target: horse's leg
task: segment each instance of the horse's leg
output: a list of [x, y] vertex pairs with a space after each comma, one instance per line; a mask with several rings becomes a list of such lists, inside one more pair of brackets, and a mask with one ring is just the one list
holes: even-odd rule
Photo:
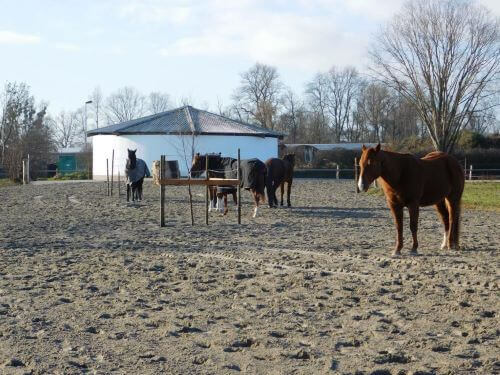
[[255, 207], [254, 205], [254, 212], [253, 217], [254, 219], [257, 215], [259, 202], [260, 197], [257, 191], [253, 190], [252, 189], [252, 193], [254, 198]]
[[392, 254], [394, 256], [400, 256], [401, 254], [401, 250], [403, 246], [403, 207], [398, 205], [392, 205], [391, 203], [390, 207], [394, 220], [396, 226], [397, 234], [396, 245], [394, 250]]
[[237, 192], [234, 191], [232, 192], [233, 200], [236, 206], [238, 204], [237, 199]]
[[226, 193], [222, 196], [224, 196], [224, 215], [226, 215], [228, 211], [227, 193]]
[[444, 232], [443, 241], [441, 245], [441, 249], [445, 249], [447, 247], [449, 248], [448, 238], [449, 234], [449, 213], [444, 200], [435, 205], [435, 207], [442, 222], [444, 226]]
[[284, 189], [285, 181], [284, 181], [280, 184], [281, 196], [281, 200], [280, 205], [283, 206], [284, 204], [283, 200], [284, 194]]
[[130, 196], [130, 186], [129, 184], [125, 185], [127, 186], [127, 202], [129, 202]]
[[214, 206], [214, 196], [213, 187], [211, 186], [208, 187], [209, 197], [209, 204], [208, 211], [211, 212], [213, 210]]
[[446, 203], [449, 213], [449, 222], [450, 220], [449, 227], [450, 225], [448, 239], [450, 249], [459, 250], [459, 242], [460, 208], [460, 202], [446, 198]]
[[418, 254], [417, 250], [418, 246], [417, 232], [418, 230], [419, 208], [419, 204], [417, 203], [412, 203], [414, 204], [409, 205], [408, 210], [409, 208], [410, 224], [410, 229], [412, 234], [413, 244], [410, 254], [412, 255], [416, 255]]
[[290, 199], [291, 191], [292, 180], [289, 180], [287, 183], [287, 203], [288, 207], [291, 207], [291, 203]]
[[273, 197], [275, 193], [274, 192], [275, 189], [273, 180], [271, 180], [271, 177], [268, 177], [266, 188], [268, 200], [268, 204], [270, 208], [273, 208], [274, 202], [274, 197]]

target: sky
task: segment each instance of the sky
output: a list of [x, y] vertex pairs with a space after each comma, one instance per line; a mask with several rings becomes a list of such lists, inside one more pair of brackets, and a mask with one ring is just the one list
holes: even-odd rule
[[[301, 95], [305, 85], [317, 73], [333, 67], [355, 66], [364, 72], [368, 63], [366, 51], [375, 33], [398, 12], [405, 0], [87, 0], [0, 0], [0, 84], [15, 81], [28, 83], [37, 102], [44, 101], [49, 103], [49, 112], [55, 114], [63, 110], [74, 110], [82, 106], [95, 88], [99, 86], [105, 96], [124, 86], [133, 86], [146, 95], [155, 90], [169, 94], [176, 105], [187, 97], [193, 105], [215, 111], [219, 102], [225, 106], [230, 104], [232, 94], [240, 82], [240, 74], [257, 62], [276, 66], [283, 83]], [[477, 0], [496, 14], [500, 17], [500, 0]]]

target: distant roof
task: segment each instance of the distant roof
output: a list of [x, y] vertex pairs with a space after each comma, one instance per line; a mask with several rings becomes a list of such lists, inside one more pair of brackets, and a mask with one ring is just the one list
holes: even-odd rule
[[85, 152], [82, 149], [82, 147], [67, 147], [65, 148], [58, 148], [57, 153], [60, 154], [73, 154]]
[[367, 147], [376, 147], [377, 143], [335, 143], [333, 144], [285, 144], [286, 147], [292, 148], [302, 146], [306, 146], [315, 148], [320, 151], [324, 151], [336, 149], [361, 150], [363, 144]]
[[94, 129], [87, 132], [87, 136], [93, 136], [102, 134], [113, 135], [154, 134], [191, 135], [191, 134], [202, 135], [220, 135], [269, 137], [282, 138], [284, 134], [267, 129], [228, 118], [189, 106], [179, 108], [101, 128]]

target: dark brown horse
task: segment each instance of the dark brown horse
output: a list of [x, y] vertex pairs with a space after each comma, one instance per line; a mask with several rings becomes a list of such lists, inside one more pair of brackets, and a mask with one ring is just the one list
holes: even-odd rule
[[150, 177], [150, 172], [146, 164], [143, 160], [136, 157], [136, 153], [137, 149], [133, 150], [128, 149], [128, 158], [127, 158], [125, 171], [127, 191], [127, 203], [130, 199], [130, 194], [132, 198], [133, 203], [137, 200], [142, 200], [142, 196], [143, 184], [144, 177]]
[[[266, 174], [267, 170], [265, 164], [261, 161], [257, 159], [240, 160], [240, 165], [241, 187], [251, 191], [255, 204], [253, 217], [256, 217], [260, 200], [265, 203], [265, 192], [264, 194]], [[191, 175], [194, 177], [201, 175], [205, 169], [206, 161], [208, 157], [208, 170], [215, 173], [214, 177], [235, 179], [237, 176], [237, 159], [227, 157], [223, 157], [219, 154], [214, 154], [200, 155], [198, 152], [193, 159], [191, 169]]]
[[276, 190], [281, 186], [281, 206], [283, 206], [284, 186], [287, 182], [287, 204], [289, 208], [291, 205], [290, 199], [291, 187], [293, 179], [293, 173], [295, 161], [295, 154], [286, 154], [283, 159], [273, 158], [266, 160], [267, 174], [266, 187], [267, 191], [269, 207], [274, 207], [278, 205], [278, 201], [276, 195]]
[[417, 235], [419, 211], [420, 206], [434, 205], [444, 225], [444, 238], [441, 248], [459, 249], [460, 202], [464, 187], [465, 178], [463, 169], [455, 158], [443, 152], [431, 152], [421, 159], [409, 154], [403, 154], [380, 150], [380, 143], [374, 148], [367, 148], [363, 145], [360, 163], [361, 171], [358, 184], [360, 190], [367, 191], [372, 182], [377, 178], [384, 191], [388, 205], [392, 212], [397, 230], [397, 238], [396, 245], [393, 255], [399, 256], [403, 243], [403, 208], [408, 207], [410, 218], [410, 227], [413, 239], [412, 255], [416, 255], [418, 246]]

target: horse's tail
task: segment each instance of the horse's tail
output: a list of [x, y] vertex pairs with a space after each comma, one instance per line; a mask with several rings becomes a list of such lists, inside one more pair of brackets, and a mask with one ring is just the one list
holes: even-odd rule
[[259, 169], [257, 181], [256, 192], [262, 202], [265, 203], [266, 201], [265, 190], [266, 186], [269, 190], [269, 183], [270, 179], [272, 185], [272, 178], [268, 177], [271, 175], [266, 164], [261, 162], [262, 164]]
[[266, 167], [266, 172], [265, 170], [266, 175], [265, 179], [268, 196], [273, 190], [274, 178], [272, 158], [271, 160], [266, 161], [265, 165]]

